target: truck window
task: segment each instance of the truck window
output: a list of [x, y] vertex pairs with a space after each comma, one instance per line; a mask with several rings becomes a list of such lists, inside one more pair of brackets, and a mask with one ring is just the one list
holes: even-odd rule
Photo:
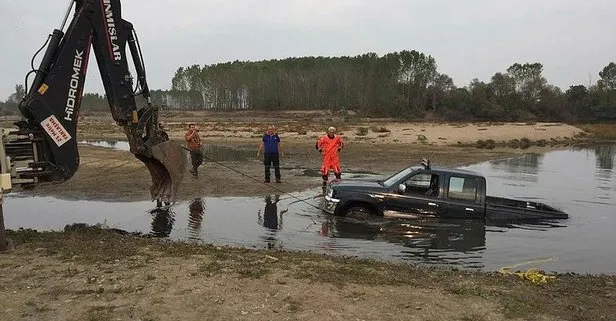
[[[438, 174], [424, 173], [419, 173], [408, 178], [404, 183], [407, 189], [405, 194], [409, 194], [426, 195], [436, 197], [438, 196]], [[432, 185], [435, 187], [431, 189]]]
[[449, 182], [448, 198], [475, 202], [477, 198], [477, 180], [474, 178], [467, 177], [451, 176]]

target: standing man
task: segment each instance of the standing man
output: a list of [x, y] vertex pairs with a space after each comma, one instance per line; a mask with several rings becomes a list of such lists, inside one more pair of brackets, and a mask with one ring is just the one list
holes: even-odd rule
[[198, 177], [198, 168], [203, 162], [203, 155], [201, 150], [202, 144], [201, 138], [198, 133], [200, 129], [193, 123], [191, 123], [185, 136], [187, 143], [187, 147], [190, 151], [192, 166], [193, 167], [190, 171], [194, 177]]
[[339, 157], [339, 153], [344, 146], [341, 136], [335, 134], [337, 129], [333, 127], [329, 127], [325, 135], [322, 136], [316, 143], [315, 147], [322, 155], [322, 162], [321, 171], [323, 182], [323, 187], [326, 187], [330, 169], [334, 172], [336, 179], [341, 179], [341, 170]]
[[276, 183], [281, 183], [281, 176], [279, 164], [279, 157], [281, 153], [284, 157], [280, 144], [281, 140], [276, 131], [276, 128], [272, 125], [268, 126], [267, 131], [262, 137], [262, 141], [257, 152], [257, 157], [261, 156], [260, 155], [261, 151], [264, 151], [265, 181], [264, 179], [265, 184], [270, 182], [270, 170], [272, 163], [274, 168], [275, 174]]

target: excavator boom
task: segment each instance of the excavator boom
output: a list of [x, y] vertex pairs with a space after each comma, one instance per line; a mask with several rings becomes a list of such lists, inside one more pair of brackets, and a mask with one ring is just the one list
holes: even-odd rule
[[[90, 53], [93, 49], [113, 119], [123, 129], [130, 146], [130, 152], [149, 169], [152, 179], [150, 193], [152, 200], [173, 202], [187, 166], [187, 154], [182, 147], [169, 140], [167, 134], [158, 125], [158, 109], [152, 106], [142, 57], [137, 37], [132, 24], [122, 18], [120, 0], [71, 0], [61, 25], [50, 34], [47, 47], [38, 69], [33, 69], [28, 75], [34, 73], [35, 77], [19, 107], [24, 119], [14, 124], [19, 128], [12, 133], [15, 137], [4, 144], [5, 153], [12, 162], [21, 162], [22, 168], [13, 172], [12, 177], [17, 182], [30, 187], [45, 183], [60, 183], [72, 177], [79, 167], [79, 157], [77, 141], [77, 125]], [[138, 77], [135, 83], [128, 67], [127, 45]], [[146, 105], [138, 109], [136, 98], [139, 94], [145, 99]], [[72, 17], [67, 29], [63, 30], [72, 11]]]

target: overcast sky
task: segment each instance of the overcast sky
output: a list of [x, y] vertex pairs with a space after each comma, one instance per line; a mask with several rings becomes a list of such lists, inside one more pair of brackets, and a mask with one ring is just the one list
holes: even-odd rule
[[[330, 1], [314, 0], [124, 0], [122, 4], [123, 18], [133, 23], [138, 34], [146, 64], [149, 86], [153, 89], [169, 89], [174, 72], [181, 66], [200, 65], [237, 60], [256, 60], [305, 56], [326, 56], [355, 55], [373, 51], [380, 55], [390, 52], [416, 49], [436, 58], [440, 72], [451, 76], [457, 86], [467, 85], [474, 77], [487, 82], [494, 73], [503, 71], [514, 62], [542, 62], [547, 80], [565, 90], [572, 84], [588, 84], [590, 72], [594, 83], [601, 69], [611, 61], [616, 61], [616, 39], [612, 34], [616, 28], [616, 0], [334, 0]], [[32, 56], [44, 42], [48, 34], [59, 25], [68, 0], [0, 0], [0, 20], [2, 51], [0, 62], [0, 99], [4, 99], [14, 90], [15, 83], [23, 83]], [[86, 92], [102, 92], [102, 84], [92, 54], [86, 81]]]

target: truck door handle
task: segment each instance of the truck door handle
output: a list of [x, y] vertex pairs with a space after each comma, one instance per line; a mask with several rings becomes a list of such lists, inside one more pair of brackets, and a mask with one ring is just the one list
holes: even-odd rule
[[474, 212], [474, 209], [470, 208], [465, 208], [465, 210], [470, 212]]
[[439, 206], [437, 204], [432, 202], [431, 202], [426, 203], [430, 206]]

